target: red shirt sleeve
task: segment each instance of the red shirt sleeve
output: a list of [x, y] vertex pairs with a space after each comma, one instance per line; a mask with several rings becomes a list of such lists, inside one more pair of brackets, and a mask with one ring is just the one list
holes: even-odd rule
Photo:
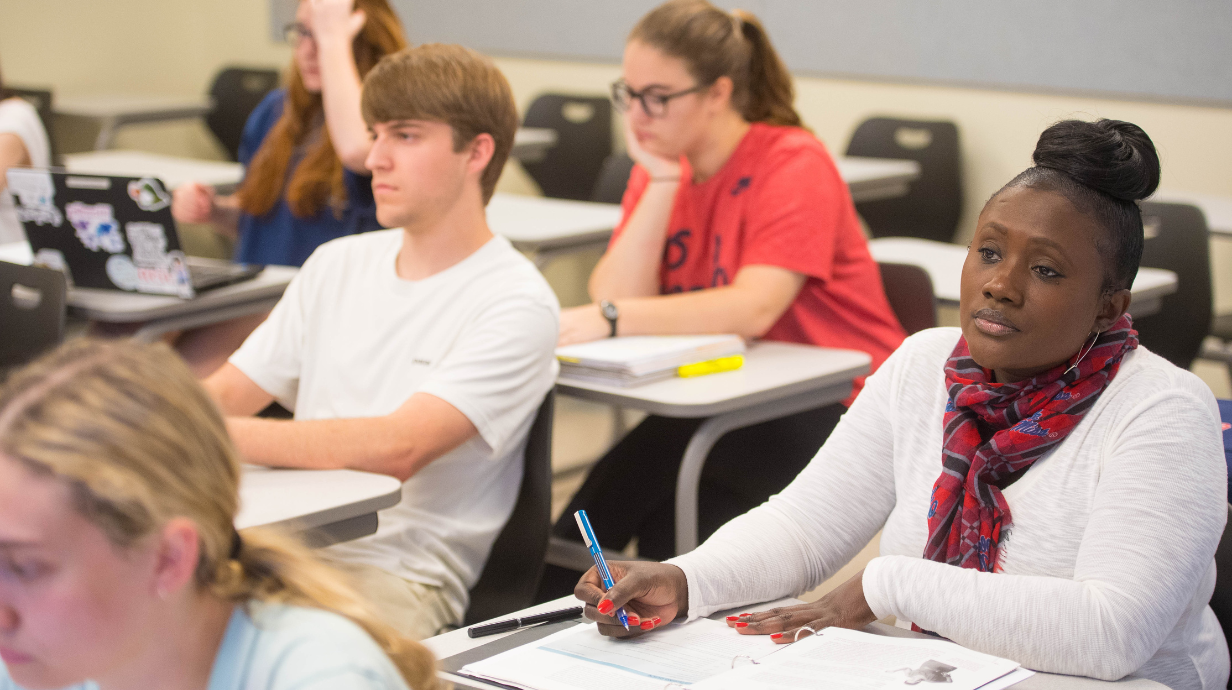
[[742, 265], [763, 264], [777, 266], [827, 282], [831, 280], [844, 209], [850, 206], [849, 193], [833, 162], [822, 148], [812, 146], [806, 147], [792, 146], [768, 156], [760, 182], [749, 191], [753, 194], [746, 226]]
[[641, 166], [635, 164], [631, 171], [627, 186], [621, 201], [622, 215], [620, 222], [614, 230], [609, 241], [609, 249], [621, 234], [631, 215], [649, 183], [649, 175]]

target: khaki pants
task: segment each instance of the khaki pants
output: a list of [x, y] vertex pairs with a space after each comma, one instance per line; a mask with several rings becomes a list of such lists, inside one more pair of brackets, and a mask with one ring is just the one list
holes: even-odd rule
[[420, 640], [436, 635], [447, 627], [460, 625], [460, 621], [456, 620], [449, 602], [441, 588], [407, 580], [371, 565], [334, 561], [333, 565], [347, 573], [356, 589], [368, 600], [374, 612], [386, 623], [410, 638]]

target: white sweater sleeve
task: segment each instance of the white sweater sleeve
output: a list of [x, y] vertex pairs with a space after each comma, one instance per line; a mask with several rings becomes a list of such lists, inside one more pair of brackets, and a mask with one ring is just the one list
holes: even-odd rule
[[[1135, 671], [1151, 658], [1185, 611], [1212, 567], [1212, 558], [1226, 519], [1223, 482], [1211, 480], [1225, 472], [1219, 428], [1208, 405], [1194, 394], [1173, 389], [1139, 402], [1112, 430], [1103, 443], [1099, 481], [1093, 488], [1091, 516], [1081, 540], [1072, 578], [982, 573], [906, 556], [877, 557], [864, 571], [863, 586], [869, 605], [878, 616], [894, 615], [976, 650], [1009, 658], [1036, 670], [1115, 680]], [[1065, 500], [1065, 489], [1056, 487], [1057, 500]]]
[[900, 348], [866, 382], [864, 388], [813, 460], [787, 488], [759, 507], [723, 526], [695, 551], [667, 561], [681, 567], [687, 576], [690, 620], [727, 608], [796, 595], [815, 587], [848, 562], [876, 534], [894, 506], [893, 444], [889, 414], [896, 372], [904, 356]]

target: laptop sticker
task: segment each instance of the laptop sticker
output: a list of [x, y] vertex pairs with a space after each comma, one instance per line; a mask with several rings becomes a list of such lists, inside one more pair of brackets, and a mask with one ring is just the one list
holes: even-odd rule
[[129, 182], [127, 186], [128, 195], [133, 199], [141, 210], [150, 212], [160, 210], [170, 205], [172, 201], [172, 197], [162, 186], [158, 179], [149, 177]]
[[106, 262], [105, 266], [107, 277], [118, 288], [130, 291], [136, 290], [139, 284], [138, 270], [130, 257], [124, 254], [113, 254]]
[[49, 225], [53, 227], [61, 227], [64, 217], [54, 203], [55, 188], [51, 175], [46, 172], [23, 170], [9, 170], [7, 177], [9, 189], [18, 201], [17, 212], [19, 219], [24, 222], [32, 222], [38, 225]]
[[136, 289], [146, 292], [175, 295], [185, 298], [194, 297], [189, 270], [183, 252], [176, 250], [167, 252], [168, 240], [164, 226], [158, 223], [135, 221], [125, 224], [125, 233], [132, 252], [132, 262], [136, 270]]
[[112, 254], [124, 251], [125, 245], [118, 223], [114, 217], [112, 204], [89, 204], [81, 202], [69, 202], [65, 207], [65, 213], [77, 236], [84, 246], [92, 251], [104, 250]]

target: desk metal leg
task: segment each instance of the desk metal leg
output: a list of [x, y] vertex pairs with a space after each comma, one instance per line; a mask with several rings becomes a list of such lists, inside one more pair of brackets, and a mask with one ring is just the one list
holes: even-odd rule
[[707, 456], [719, 439], [729, 431], [838, 402], [850, 395], [852, 388], [851, 381], [828, 388], [788, 397], [772, 402], [712, 417], [703, 422], [691, 438], [683, 456], [678, 475], [675, 506], [676, 555], [685, 554], [698, 546], [698, 496], [701, 473]]

